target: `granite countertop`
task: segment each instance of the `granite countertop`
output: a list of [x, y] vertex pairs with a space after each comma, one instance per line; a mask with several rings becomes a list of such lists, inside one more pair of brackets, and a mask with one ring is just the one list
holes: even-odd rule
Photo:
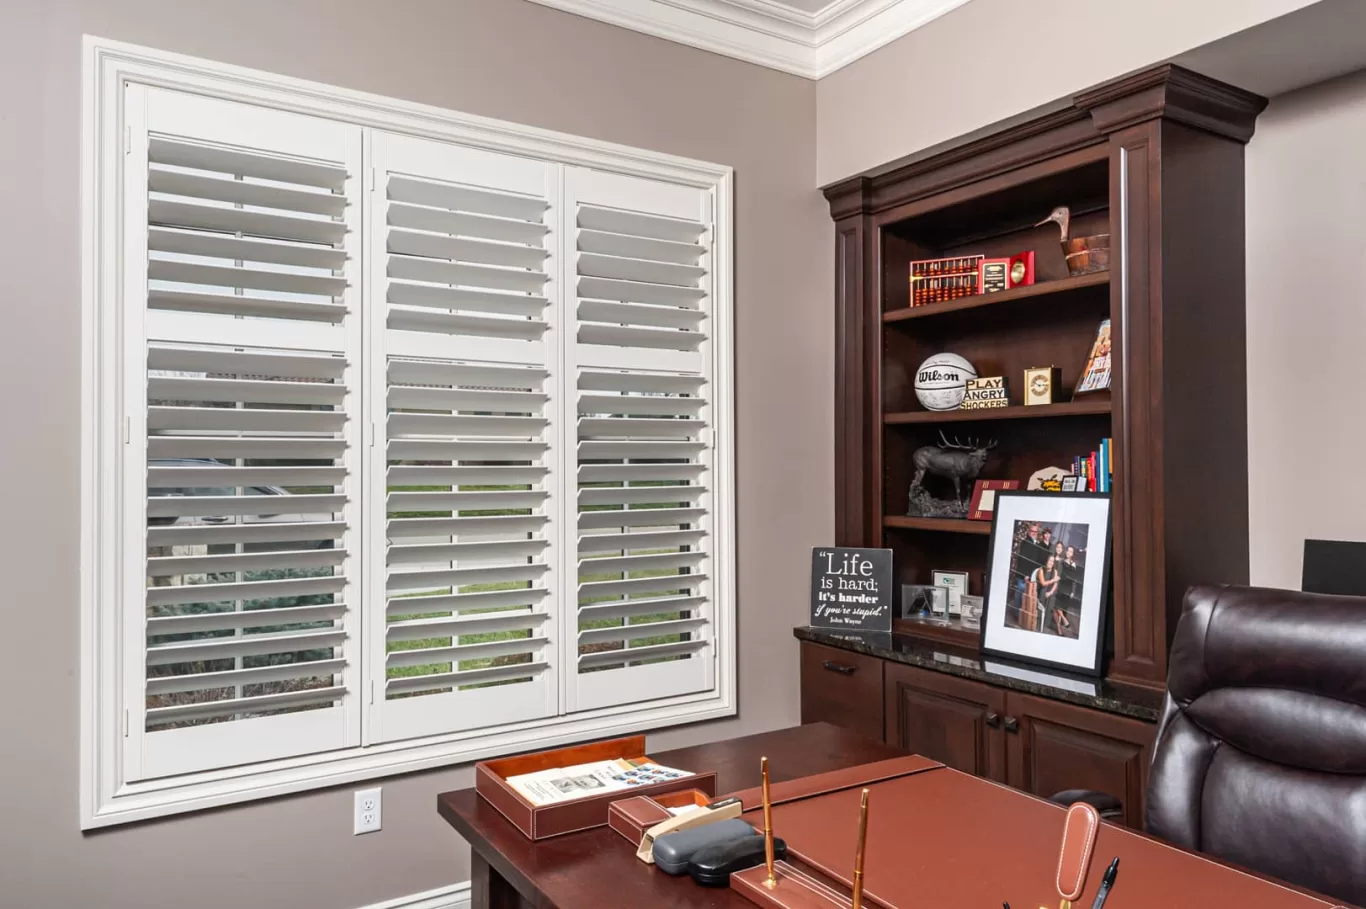
[[1103, 680], [1075, 679], [1040, 669], [988, 659], [973, 651], [895, 633], [840, 631], [800, 626], [794, 629], [794, 636], [801, 640], [961, 677], [1024, 693], [1151, 722], [1159, 720], [1163, 699], [1162, 692], [1120, 685]]

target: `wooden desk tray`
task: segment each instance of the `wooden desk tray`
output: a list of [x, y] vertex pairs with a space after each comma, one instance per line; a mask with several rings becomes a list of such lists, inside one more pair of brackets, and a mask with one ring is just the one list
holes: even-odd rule
[[716, 777], [714, 772], [697, 773], [678, 779], [634, 788], [626, 792], [616, 790], [563, 802], [539, 806], [533, 805], [506, 782], [507, 777], [553, 768], [621, 758], [651, 761], [645, 754], [645, 735], [632, 736], [480, 762], [475, 764], [475, 788], [478, 795], [492, 806], [530, 839], [538, 840], [602, 826], [608, 824], [610, 803], [631, 796], [654, 796], [681, 790], [696, 789], [708, 795], [715, 793]]

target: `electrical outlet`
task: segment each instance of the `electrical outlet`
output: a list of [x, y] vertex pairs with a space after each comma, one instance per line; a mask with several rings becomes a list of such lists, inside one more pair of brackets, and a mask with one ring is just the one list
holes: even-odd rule
[[377, 788], [359, 790], [354, 793], [354, 834], [358, 835], [381, 830], [382, 808], [381, 789]]

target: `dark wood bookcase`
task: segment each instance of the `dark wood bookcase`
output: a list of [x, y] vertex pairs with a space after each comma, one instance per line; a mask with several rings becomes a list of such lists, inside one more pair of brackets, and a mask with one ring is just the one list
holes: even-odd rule
[[[825, 188], [836, 225], [836, 537], [838, 545], [892, 548], [902, 583], [929, 583], [933, 568], [970, 572], [972, 593], [980, 593], [987, 562], [989, 523], [906, 517], [912, 453], [940, 436], [998, 440], [980, 477], [1026, 480], [1042, 466], [1063, 466], [1113, 438], [1113, 644], [1106, 675], [1114, 681], [1160, 689], [1165, 683], [1169, 642], [1186, 588], [1196, 581], [1246, 583], [1248, 571], [1244, 261], [1244, 149], [1265, 99], [1168, 64], [1100, 86], [957, 141]], [[915, 308], [909, 306], [908, 266], [913, 259], [974, 254], [1006, 256], [1025, 250], [1036, 252], [1035, 285]], [[1005, 375], [1012, 406], [993, 410], [933, 412], [920, 407], [912, 386], [917, 365], [943, 350], [966, 356], [983, 376]], [[1055, 225], [1033, 226], [1059, 204], [1071, 207], [1073, 236], [1111, 234], [1111, 270], [1069, 277]], [[1113, 375], [1111, 391], [1071, 398], [1100, 323], [1112, 319]], [[1038, 365], [1062, 369], [1061, 404], [1023, 407], [1023, 372]], [[897, 631], [976, 648], [978, 632], [899, 621]]]

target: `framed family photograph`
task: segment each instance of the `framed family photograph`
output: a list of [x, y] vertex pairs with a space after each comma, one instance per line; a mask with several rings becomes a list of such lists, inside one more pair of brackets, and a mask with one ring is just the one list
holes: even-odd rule
[[1111, 542], [1111, 503], [1108, 494], [1033, 492], [998, 492], [991, 533], [989, 566], [981, 628], [981, 649], [984, 656], [1006, 658], [1090, 676], [1101, 676], [1109, 582], [1109, 557]]

